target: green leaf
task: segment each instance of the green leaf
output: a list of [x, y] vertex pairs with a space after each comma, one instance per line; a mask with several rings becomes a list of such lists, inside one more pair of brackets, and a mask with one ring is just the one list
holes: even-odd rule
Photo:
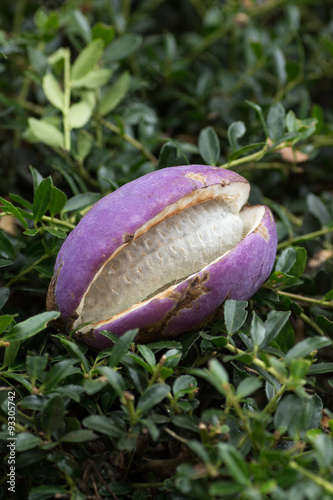
[[300, 430], [304, 429], [305, 424], [305, 420], [304, 403], [297, 395], [293, 394], [287, 394], [282, 400], [279, 404], [274, 416], [274, 423], [276, 428], [286, 428], [288, 431], [291, 437], [295, 438], [297, 434]]
[[[82, 385], [71, 384], [67, 384], [63, 386], [59, 386], [55, 388], [55, 392], [62, 394], [64, 397], [69, 398], [78, 403], [80, 402], [81, 396], [80, 396], [82, 392], [85, 392], [85, 387], [81, 386]], [[71, 418], [69, 417], [65, 417], [65, 419], [67, 418]]]
[[92, 37], [93, 39], [97, 39], [99, 38], [103, 40], [105, 46], [107, 46], [113, 39], [115, 35], [115, 30], [113, 26], [106, 25], [106, 24], [102, 22], [98, 22], [96, 23], [95, 23], [92, 29]]
[[138, 410], [144, 413], [161, 402], [162, 400], [166, 398], [171, 389], [169, 385], [165, 384], [156, 384], [144, 391], [138, 400], [137, 409]]
[[236, 150], [240, 148], [238, 141], [241, 137], [243, 137], [246, 132], [246, 127], [243, 121], [236, 121], [238, 122], [233, 122], [228, 128], [228, 129], [227, 133], [229, 142], [231, 146], [232, 150]]
[[[195, 331], [193, 332], [189, 332], [182, 334], [180, 338], [181, 342], [180, 343], [180, 347], [182, 350], [182, 359], [184, 359], [185, 358], [196, 341], [200, 336], [200, 332], [199, 331]], [[179, 348], [179, 346], [175, 345], [174, 346], [175, 348]], [[169, 345], [165, 347], [171, 347], [169, 343]]]
[[200, 154], [204, 160], [208, 165], [216, 165], [219, 159], [220, 155], [220, 145], [218, 137], [213, 127], [209, 126], [200, 131], [198, 145]]
[[228, 471], [235, 481], [235, 482], [244, 486], [249, 486], [250, 480], [250, 474], [248, 466], [244, 458], [237, 449], [233, 446], [229, 444], [223, 443], [217, 443], [217, 450], [218, 454], [221, 458], [227, 467]]
[[46, 328], [48, 323], [53, 320], [59, 317], [60, 313], [56, 311], [50, 311], [41, 313], [15, 325], [2, 339], [7, 341], [14, 340], [25, 340], [35, 335]]
[[212, 384], [216, 387], [218, 391], [224, 393], [224, 391], [223, 386], [229, 383], [229, 379], [227, 371], [225, 369], [220, 362], [216, 359], [212, 359], [209, 363], [209, 372], [211, 376], [211, 380], [215, 382]]
[[73, 30], [87, 43], [91, 40], [92, 35], [90, 25], [87, 18], [80, 9], [77, 9], [70, 11], [70, 23]]
[[13, 264], [13, 260], [8, 259], [4, 259], [0, 257], [0, 268], [5, 267], [7, 267]]
[[324, 128], [325, 124], [325, 117], [323, 108], [319, 105], [317, 104], [313, 104], [311, 112], [311, 116], [317, 120], [316, 129], [316, 134], [318, 134], [322, 132]]
[[71, 83], [72, 88], [78, 88], [97, 89], [105, 85], [109, 81], [111, 77], [113, 72], [111, 69], [101, 68], [97, 68], [87, 73], [87, 74], [83, 77], [73, 81]]
[[250, 336], [255, 346], [260, 346], [264, 340], [265, 338], [265, 332], [266, 334], [265, 326], [262, 320], [258, 317], [254, 311], [253, 310], [253, 314], [250, 329]]
[[65, 100], [64, 98], [64, 94], [58, 82], [52, 73], [47, 73], [43, 78], [42, 82], [42, 86], [45, 94], [47, 98], [53, 106], [62, 111], [64, 110], [64, 104]]
[[29, 492], [29, 500], [47, 500], [51, 498], [63, 497], [67, 494], [67, 490], [63, 487], [59, 486], [39, 486], [37, 487], [33, 487]]
[[237, 498], [237, 494], [243, 492], [243, 485], [239, 484], [235, 484], [235, 482], [214, 480], [209, 487], [209, 493], [213, 498], [222, 497], [226, 497], [227, 494], [231, 498]]
[[291, 375], [294, 380], [302, 381], [302, 380], [306, 375], [308, 372], [309, 368], [311, 365], [311, 361], [309, 360], [304, 359], [300, 358], [302, 359], [293, 359], [290, 363], [290, 371]]
[[93, 112], [93, 107], [91, 103], [85, 100], [81, 100], [81, 101], [72, 105], [69, 110], [68, 116], [70, 127], [74, 129], [83, 127], [87, 124], [91, 117]]
[[180, 375], [175, 381], [172, 389], [174, 396], [178, 398], [181, 397], [186, 394], [189, 393], [193, 392], [197, 386], [197, 381], [193, 376], [189, 375]]
[[296, 136], [295, 141], [294, 139], [293, 144], [295, 144], [308, 138], [313, 134], [315, 133], [316, 129], [317, 121], [314, 119], [309, 118], [311, 119], [307, 119], [301, 120], [299, 121], [300, 125], [299, 132]]
[[311, 366], [309, 369], [308, 373], [313, 374], [332, 373], [333, 371], [333, 362], [323, 362], [321, 363], [317, 363]]
[[38, 187], [35, 193], [33, 201], [33, 216], [35, 221], [38, 222], [46, 212], [49, 206], [51, 198], [52, 192], [52, 180], [50, 176], [41, 182]]
[[118, 372], [111, 368], [105, 366], [100, 368], [99, 367], [99, 372], [103, 374], [107, 379], [109, 383], [113, 389], [117, 394], [119, 398], [121, 398], [123, 393], [125, 390], [125, 383], [122, 377]]
[[152, 352], [150, 348], [145, 345], [137, 345], [138, 351], [139, 351], [149, 366], [154, 367], [156, 366], [156, 361], [154, 353]]
[[301, 247], [287, 247], [282, 253], [278, 259], [275, 267], [275, 271], [276, 271], [288, 274], [297, 278], [301, 276], [305, 268], [307, 259], [307, 254], [305, 249]]
[[293, 236], [293, 228], [288, 216], [287, 215], [283, 207], [277, 203], [271, 200], [269, 200], [269, 207], [275, 211], [278, 215], [286, 229], [288, 233], [290, 238], [294, 237]]
[[79, 345], [66, 339], [60, 337], [60, 341], [64, 346], [69, 353], [70, 354], [79, 360], [82, 365], [85, 372], [89, 374], [90, 368], [90, 367], [87, 359], [83, 353]]
[[64, 148], [64, 138], [62, 132], [57, 128], [44, 120], [38, 120], [34, 118], [29, 118], [28, 121], [30, 130], [36, 138], [39, 141], [49, 146], [53, 147], [57, 147]]
[[130, 80], [130, 72], [124, 72], [112, 86], [108, 87], [99, 104], [98, 109], [99, 115], [103, 116], [109, 113], [123, 100], [126, 95], [129, 88]]
[[237, 397], [241, 399], [245, 398], [252, 394], [256, 391], [262, 386], [262, 382], [257, 378], [253, 377], [248, 377], [241, 381], [237, 388], [236, 394], [236, 398]]
[[48, 208], [51, 215], [51, 217], [53, 217], [57, 214], [59, 214], [66, 204], [67, 198], [66, 194], [55, 186], [52, 186], [51, 198], [50, 201], [49, 206]]
[[210, 342], [208, 343], [212, 343], [219, 348], [221, 348], [227, 345], [228, 344], [228, 340], [226, 336], [222, 335], [217, 335], [217, 336], [206, 334], [205, 332], [201, 332], [201, 337], [206, 340]]
[[6, 259], [10, 259], [13, 260], [16, 258], [16, 253], [14, 248], [11, 242], [4, 232], [0, 228], [0, 256]]
[[181, 165], [189, 163], [188, 160], [178, 146], [178, 145], [170, 141], [165, 143], [161, 149], [159, 156], [159, 168], [164, 168]]
[[333, 462], [333, 445], [331, 436], [320, 433], [312, 435], [313, 431], [309, 431], [307, 434], [316, 452], [313, 456], [317, 463], [319, 468], [324, 471], [329, 469]]
[[255, 149], [259, 149], [266, 145], [266, 143], [260, 142], [259, 143], [255, 143], [244, 146], [232, 152], [228, 157], [228, 161], [229, 163], [246, 154], [247, 154]]
[[224, 319], [226, 328], [229, 334], [232, 334], [238, 331], [243, 325], [247, 317], [247, 313], [246, 308], [248, 304], [247, 301], [238, 301], [230, 299], [225, 301], [224, 306]]
[[200, 460], [206, 464], [208, 464], [211, 462], [209, 454], [205, 447], [199, 441], [193, 440], [188, 440], [187, 443], [188, 448], [198, 456]]
[[85, 193], [81, 193], [72, 197], [66, 203], [61, 213], [66, 213], [74, 211], [79, 211], [91, 206], [98, 201], [101, 197], [100, 193], [87, 192]]
[[[15, 360], [20, 347], [20, 343], [21, 342], [12, 340], [9, 344], [5, 349], [3, 361], [3, 363], [1, 367], [1, 370], [3, 370], [11, 365]], [[0, 319], [0, 326], [1, 324], [1, 317]]]
[[14, 315], [3, 315], [1, 316], [0, 317], [0, 333], [4, 332], [9, 325], [14, 321]]
[[54, 227], [43, 227], [43, 231], [45, 231], [51, 234], [57, 238], [59, 238], [62, 240], [64, 240], [66, 238], [67, 234], [66, 232]]
[[108, 63], [126, 58], [136, 50], [138, 49], [142, 42], [142, 36], [131, 33], [123, 35], [119, 37], [110, 44], [106, 49], [104, 57], [106, 62]]
[[43, 386], [46, 391], [56, 388], [60, 381], [64, 380], [68, 376], [75, 373], [80, 373], [80, 370], [72, 365], [77, 362], [75, 359], [66, 359], [56, 363], [47, 373], [43, 382]]
[[134, 329], [128, 331], [119, 338], [116, 344], [112, 349], [111, 354], [109, 358], [109, 363], [108, 363], [110, 367], [116, 367], [119, 363], [124, 355], [126, 354], [130, 347], [139, 329]]
[[17, 434], [16, 447], [16, 451], [21, 452], [32, 449], [38, 446], [43, 443], [42, 439], [28, 432], [21, 432]]
[[80, 53], [74, 62], [72, 67], [71, 74], [71, 81], [75, 81], [80, 79], [86, 75], [93, 70], [95, 66], [98, 62], [102, 55], [104, 48], [104, 42], [100, 39], [95, 39], [88, 43], [88, 44]]
[[180, 361], [181, 357], [181, 351], [177, 349], [170, 349], [164, 354], [165, 358], [163, 368], [165, 367], [174, 369], [177, 366]]
[[26, 365], [29, 376], [33, 379], [38, 379], [41, 374], [44, 370], [47, 364], [47, 357], [45, 356], [31, 356], [27, 355], [26, 360]]
[[328, 210], [320, 198], [312, 193], [308, 193], [306, 197], [306, 201], [307, 207], [310, 213], [315, 217], [316, 217], [320, 224], [324, 226], [324, 225], [328, 224], [331, 220], [331, 216]]
[[128, 352], [125, 356], [124, 360], [123, 361], [126, 365], [126, 361], [128, 357], [132, 359], [134, 362], [141, 366], [151, 374], [155, 373], [154, 372], [154, 367], [151, 366], [139, 356], [137, 354]]
[[[41, 174], [32, 166], [30, 164], [29, 169], [30, 171], [33, 179], [33, 183], [34, 193], [35, 193], [39, 185], [43, 180], [43, 178]], [[31, 211], [32, 209], [32, 204], [31, 206]]]
[[290, 133], [297, 132], [299, 128], [299, 124], [300, 122], [296, 117], [295, 113], [291, 110], [289, 110], [286, 116], [285, 122], [286, 122], [287, 131]]
[[[17, 194], [11, 193], [9, 193], [11, 199], [17, 204], [19, 204], [29, 210], [32, 210], [32, 203], [31, 203], [27, 200], [21, 196]], [[30, 166], [29, 168], [34, 170], [33, 167]], [[42, 176], [40, 176], [41, 178], [42, 181]], [[5, 201], [7, 201], [6, 199]], [[16, 208], [15, 206], [14, 208]]]
[[267, 319], [264, 324], [265, 330], [265, 337], [262, 343], [260, 344], [261, 348], [267, 347], [279, 334], [282, 329], [288, 320], [290, 316], [291, 312], [289, 311], [271, 311], [269, 314]]
[[294, 346], [295, 342], [295, 333], [293, 328], [290, 322], [286, 322], [286, 323], [281, 330], [277, 337], [272, 341], [271, 346], [276, 347], [281, 351], [285, 353], [286, 352]]
[[23, 234], [27, 235], [28, 236], [32, 237], [39, 233], [39, 229], [37, 228], [31, 228], [33, 229], [29, 229], [23, 232]]
[[17, 208], [10, 202], [0, 197], [0, 200], [3, 205], [1, 208], [3, 209], [5, 213], [12, 215], [17, 218], [25, 228], [29, 227], [27, 222], [21, 214], [20, 210]]
[[92, 430], [105, 434], [114, 438], [119, 438], [123, 429], [111, 418], [107, 417], [103, 415], [92, 415], [85, 418], [82, 423], [86, 427]]
[[306, 357], [312, 352], [332, 344], [332, 341], [330, 339], [323, 337], [312, 337], [304, 340], [296, 344], [293, 348], [289, 350], [285, 357], [285, 363], [289, 364], [293, 359], [302, 358]]
[[94, 440], [99, 438], [97, 437], [100, 437], [93, 432], [89, 430], [76, 430], [74, 431], [68, 432], [66, 435], [61, 438], [61, 442], [65, 442], [76, 443]]
[[285, 131], [285, 110], [281, 103], [277, 103], [270, 107], [267, 118], [267, 123], [269, 136], [273, 142], [277, 141], [281, 137], [282, 137]]
[[77, 141], [77, 150], [75, 154], [75, 158], [81, 161], [84, 161], [86, 157], [87, 157], [91, 150], [93, 145], [93, 139], [91, 135], [85, 130], [79, 130], [77, 133], [76, 137]]
[[272, 50], [273, 54], [273, 58], [275, 65], [275, 67], [278, 78], [280, 84], [283, 85], [286, 83], [287, 79], [286, 65], [286, 61], [285, 56], [283, 52], [279, 47], [273, 45]]
[[41, 425], [43, 430], [47, 433], [51, 433], [57, 431], [63, 430], [65, 427], [64, 417], [65, 413], [65, 406], [63, 398], [59, 395], [56, 394], [52, 396], [43, 409], [41, 413]]
[[326, 293], [324, 300], [327, 301], [333, 300], [333, 289], [330, 290], [330, 291]]
[[262, 108], [257, 104], [248, 100], [244, 101], [252, 108], [256, 111], [260, 119], [262, 125], [265, 132], [266, 138], [270, 137], [269, 136], [269, 135], [266, 122]]

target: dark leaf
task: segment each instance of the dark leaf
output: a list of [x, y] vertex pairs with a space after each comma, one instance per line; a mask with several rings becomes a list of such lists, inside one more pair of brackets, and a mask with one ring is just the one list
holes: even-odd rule
[[93, 432], [89, 430], [77, 430], [66, 433], [61, 439], [62, 442], [75, 443], [83, 442], [98, 439], [98, 435], [97, 435]]
[[60, 313], [56, 311], [51, 311], [47, 312], [41, 313], [26, 320], [22, 322], [17, 324], [5, 335], [4, 340], [24, 340], [29, 338], [35, 335], [46, 328], [47, 324], [51, 321], [59, 317]]
[[306, 357], [314, 351], [330, 345], [333, 342], [329, 339], [324, 337], [312, 337], [304, 340], [296, 344], [293, 348], [289, 350], [285, 357], [285, 362], [288, 363], [294, 359]]
[[60, 395], [53, 395], [41, 412], [41, 423], [43, 430], [47, 433], [51, 433], [57, 431], [63, 430], [65, 427], [64, 419], [65, 411], [65, 407], [63, 399]]
[[33, 203], [33, 216], [35, 221], [38, 222], [46, 212], [49, 206], [51, 198], [52, 190], [53, 186], [52, 185], [52, 180], [50, 176], [41, 182], [38, 187], [35, 193]]
[[107, 48], [104, 57], [106, 62], [108, 63], [126, 58], [136, 50], [138, 49], [142, 42], [141, 36], [133, 33], [129, 33], [116, 38]]
[[238, 138], [239, 139], [244, 136], [246, 132], [246, 127], [243, 121], [236, 121], [238, 122], [234, 122], [229, 126], [228, 131], [228, 139], [232, 149], [234, 151], [238, 150], [240, 147], [238, 142]]
[[230, 335], [238, 331], [243, 325], [245, 321], [247, 316], [247, 312], [245, 308], [247, 307], [248, 303], [245, 301], [226, 300], [224, 304], [224, 319], [227, 330]]
[[133, 329], [135, 330], [130, 330], [121, 336], [118, 340], [116, 344], [112, 349], [111, 354], [109, 358], [109, 363], [108, 363], [110, 367], [116, 367], [119, 363], [124, 355], [126, 354], [138, 331], [138, 329]]
[[0, 229], [0, 256], [4, 258], [5, 259], [15, 259], [16, 255], [15, 249], [14, 248], [11, 242], [4, 232]]
[[0, 197], [0, 200], [3, 205], [4, 209], [5, 212], [17, 218], [20, 223], [27, 229], [28, 225], [26, 221], [22, 215], [19, 209], [15, 207], [12, 203], [5, 199]]
[[50, 213], [52, 217], [61, 212], [61, 211], [65, 205], [67, 200], [67, 197], [64, 192], [63, 192], [56, 187], [52, 185], [51, 200], [50, 198], [49, 209]]
[[285, 110], [281, 103], [277, 103], [272, 106], [269, 111], [267, 118], [267, 124], [269, 136], [273, 142], [273, 143], [282, 137], [285, 131]]
[[216, 165], [219, 159], [220, 155], [220, 145], [218, 137], [213, 127], [209, 126], [200, 131], [199, 137], [199, 141], [198, 145], [200, 154], [204, 160], [208, 165]]
[[138, 410], [144, 413], [154, 406], [158, 404], [164, 399], [166, 398], [171, 389], [169, 385], [165, 384], [156, 384], [144, 391], [138, 400], [137, 409]]

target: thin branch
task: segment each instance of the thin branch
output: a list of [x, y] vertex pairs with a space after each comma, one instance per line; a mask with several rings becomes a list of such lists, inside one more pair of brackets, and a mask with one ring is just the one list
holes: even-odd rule
[[117, 126], [110, 122], [104, 119], [102, 119], [101, 123], [107, 128], [110, 130], [114, 132], [125, 140], [138, 150], [152, 162], [154, 166], [158, 166], [158, 160], [150, 151], [146, 149], [144, 145], [126, 133], [123, 133], [121, 129]]

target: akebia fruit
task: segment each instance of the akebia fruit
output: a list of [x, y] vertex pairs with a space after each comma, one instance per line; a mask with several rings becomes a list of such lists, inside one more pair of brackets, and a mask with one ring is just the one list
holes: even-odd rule
[[111, 341], [99, 331], [108, 330], [119, 336], [130, 329], [139, 328], [136, 341], [144, 342], [175, 336], [202, 326], [222, 314], [223, 303], [226, 299], [247, 300], [259, 289], [271, 272], [275, 259], [277, 240], [275, 223], [270, 210], [264, 206], [251, 206], [247, 204], [250, 188], [249, 183], [237, 173], [215, 167], [195, 165], [162, 169], [146, 175], [127, 184], [97, 202], [83, 218], [65, 241], [58, 255], [47, 298], [47, 308], [60, 310], [62, 323], [68, 331], [75, 328], [77, 337], [97, 349], [108, 347]]

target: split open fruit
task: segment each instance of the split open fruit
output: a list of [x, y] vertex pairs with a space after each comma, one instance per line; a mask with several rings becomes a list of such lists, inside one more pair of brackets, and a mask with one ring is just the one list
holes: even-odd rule
[[246, 179], [231, 171], [203, 165], [192, 165], [162, 169], [146, 175], [121, 187], [95, 204], [66, 239], [58, 255], [47, 298], [47, 308], [60, 310], [62, 323], [68, 330], [77, 329], [76, 336], [98, 350], [110, 346], [110, 340], [99, 332], [105, 330], [111, 331], [119, 336], [131, 328], [140, 328], [135, 341], [144, 342], [178, 335], [202, 326], [209, 321], [221, 315], [225, 299], [248, 300], [261, 286], [271, 273], [276, 253], [277, 239], [275, 222], [269, 209], [264, 206], [250, 206], [246, 203], [251, 189]]

